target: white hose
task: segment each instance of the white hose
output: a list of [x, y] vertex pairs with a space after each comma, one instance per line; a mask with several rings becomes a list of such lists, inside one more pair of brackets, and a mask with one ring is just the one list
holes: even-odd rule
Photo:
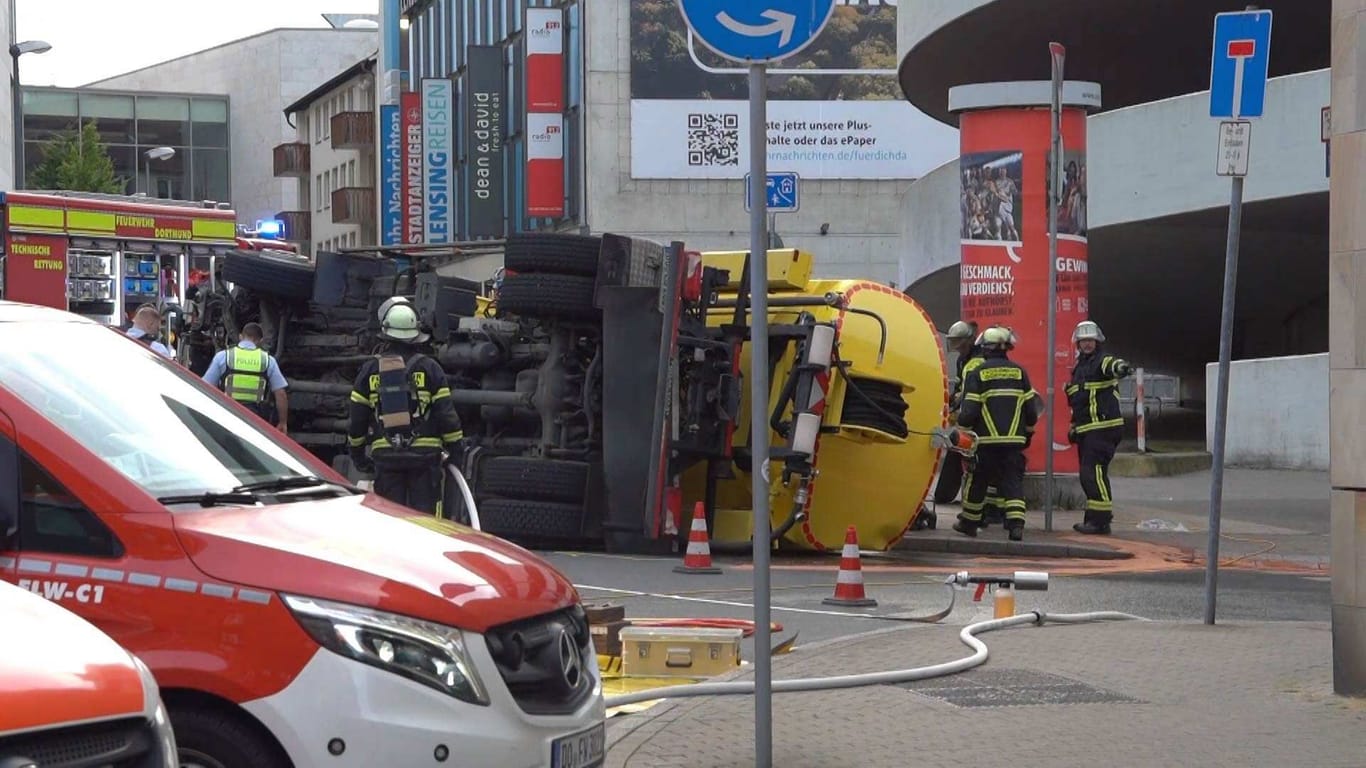
[[455, 467], [451, 465], [447, 465], [449, 472], [455, 479], [460, 489], [464, 502], [465, 506], [468, 511], [471, 525], [475, 530], [482, 530], [477, 508], [470, 488], [462, 473]]
[[[985, 662], [988, 657], [988, 647], [974, 635], [1024, 624], [1043, 624], [1049, 621], [1060, 623], [1078, 623], [1107, 620], [1147, 620], [1142, 617], [1120, 612], [1103, 611], [1077, 614], [1047, 614], [1043, 612], [1030, 612], [1006, 618], [988, 620], [965, 626], [960, 633], [960, 640], [975, 651], [972, 655], [950, 662], [909, 669], [818, 678], [803, 678], [773, 681], [772, 688], [774, 693], [837, 689], [873, 685], [896, 684], [944, 676], [968, 670]], [[753, 694], [755, 686], [753, 681], [691, 684], [630, 693], [605, 698], [606, 707], [611, 708], [640, 702], [684, 697]]]

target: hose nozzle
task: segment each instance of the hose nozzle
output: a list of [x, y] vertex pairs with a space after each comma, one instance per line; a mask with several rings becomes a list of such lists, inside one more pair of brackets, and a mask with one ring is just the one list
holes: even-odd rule
[[1049, 577], [1048, 572], [1016, 571], [1012, 576], [974, 576], [965, 571], [961, 571], [949, 577], [946, 583], [959, 586], [981, 584], [1003, 586], [1011, 586], [1015, 589], [1023, 591], [1048, 591]]

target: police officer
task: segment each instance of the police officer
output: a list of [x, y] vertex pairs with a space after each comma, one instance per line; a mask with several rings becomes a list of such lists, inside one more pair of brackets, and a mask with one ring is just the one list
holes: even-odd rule
[[[960, 319], [950, 327], [946, 335], [950, 347], [956, 354], [956, 382], [950, 397], [950, 408], [951, 416], [956, 413], [960, 405], [966, 366], [970, 360], [980, 360], [981, 349], [974, 339], [978, 336], [977, 323]], [[946, 504], [952, 502], [960, 490], [963, 474], [963, 464], [961, 455], [952, 451], [946, 451], [934, 493], [934, 501], [938, 504]]]
[[1068, 433], [1069, 441], [1077, 445], [1080, 467], [1079, 478], [1087, 498], [1083, 522], [1072, 527], [1082, 534], [1110, 535], [1113, 505], [1108, 469], [1122, 435], [1123, 420], [1118, 395], [1119, 380], [1131, 374], [1132, 368], [1128, 362], [1120, 358], [1104, 354], [1101, 348], [1106, 338], [1097, 323], [1087, 320], [1078, 323], [1073, 333], [1073, 339], [1078, 351], [1077, 361], [1065, 390], [1071, 411], [1071, 425]]
[[1012, 541], [1022, 541], [1026, 513], [1023, 486], [1025, 464], [1023, 452], [1032, 437], [1039, 415], [1039, 399], [1024, 368], [1007, 357], [1014, 344], [1014, 334], [1008, 329], [997, 326], [988, 329], [982, 334], [983, 362], [967, 374], [958, 424], [979, 434], [975, 466], [967, 477], [962, 510], [953, 528], [964, 535], [975, 537], [981, 524], [989, 485], [997, 487], [1005, 512], [1005, 526]]
[[271, 409], [266, 393], [273, 393], [276, 426], [282, 432], [287, 432], [288, 414], [288, 382], [282, 374], [275, 358], [259, 347], [263, 338], [263, 329], [258, 323], [252, 322], [243, 326], [238, 344], [234, 347], [217, 352], [202, 377], [204, 381], [226, 393], [231, 398], [269, 422], [272, 417]]
[[127, 336], [149, 347], [155, 352], [167, 358], [174, 358], [174, 353], [164, 344], [159, 339], [161, 328], [161, 314], [154, 305], [145, 304], [138, 307], [134, 315], [131, 325], [125, 332]]
[[463, 455], [463, 432], [453, 404], [444, 371], [436, 361], [419, 350], [429, 337], [420, 330], [416, 311], [403, 299], [390, 299], [381, 309], [381, 337], [389, 343], [386, 351], [363, 364], [353, 387], [348, 434], [351, 458], [361, 472], [375, 472], [374, 491], [382, 497], [420, 511], [441, 514], [443, 447], [457, 465]]

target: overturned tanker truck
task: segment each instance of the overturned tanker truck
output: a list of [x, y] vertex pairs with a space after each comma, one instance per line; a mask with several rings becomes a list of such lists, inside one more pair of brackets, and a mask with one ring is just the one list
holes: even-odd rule
[[[750, 292], [747, 252], [695, 253], [683, 246], [614, 235], [526, 234], [495, 242], [323, 252], [313, 261], [285, 253], [232, 251], [219, 263], [219, 279], [195, 297], [182, 338], [182, 356], [192, 370], [204, 371], [215, 351], [234, 341], [245, 322], [259, 322], [290, 383], [290, 437], [352, 476], [345, 438], [349, 391], [360, 365], [382, 349], [377, 310], [390, 297], [409, 297], [431, 338], [429, 351], [447, 372], [468, 443], [464, 465], [483, 530], [529, 545], [639, 552], [670, 551], [685, 541], [696, 502], [703, 504], [714, 547], [748, 544], [752, 530], [749, 370]], [[768, 292], [771, 451], [767, 468], [774, 541], [783, 548], [838, 551], [851, 524], [865, 549], [888, 549], [910, 530], [928, 491], [941, 451], [931, 434], [947, 422], [947, 379], [942, 341], [927, 314], [902, 292], [870, 281], [814, 279], [811, 254], [792, 249], [769, 251]], [[471, 258], [500, 254], [502, 266], [488, 283], [453, 277]], [[466, 521], [457, 483], [447, 480], [443, 515]]]

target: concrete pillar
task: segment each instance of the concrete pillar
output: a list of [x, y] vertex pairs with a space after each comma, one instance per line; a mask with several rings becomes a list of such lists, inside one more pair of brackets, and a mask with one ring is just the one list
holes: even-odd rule
[[[1076, 451], [1066, 440], [1070, 413], [1063, 390], [1075, 359], [1071, 333], [1077, 323], [1089, 317], [1085, 194], [1086, 172], [1086, 116], [1100, 107], [1100, 85], [1088, 82], [1064, 82], [1062, 126], [1065, 201], [1059, 206], [1056, 335], [1051, 357], [1047, 348], [1049, 250], [1048, 187], [1051, 132], [1051, 82], [1044, 81], [960, 85], [949, 90], [949, 109], [960, 114], [961, 317], [976, 321], [982, 329], [997, 324], [1010, 326], [1021, 339], [1011, 357], [1024, 366], [1040, 396], [1045, 396], [1049, 361], [1055, 368], [1055, 397], [1049, 406], [1054, 422], [1054, 472], [1075, 482], [1079, 467]], [[1047, 447], [1042, 423], [1026, 456], [1029, 475], [1044, 473]], [[1014, 224], [994, 222], [1001, 184], [1018, 192], [1004, 209]]]
[[1366, 696], [1366, 430], [1366, 339], [1366, 249], [1366, 78], [1360, 74], [1366, 58], [1366, 0], [1334, 0], [1332, 23], [1330, 218], [1330, 359], [1330, 437], [1332, 616], [1334, 686], [1339, 695]]

